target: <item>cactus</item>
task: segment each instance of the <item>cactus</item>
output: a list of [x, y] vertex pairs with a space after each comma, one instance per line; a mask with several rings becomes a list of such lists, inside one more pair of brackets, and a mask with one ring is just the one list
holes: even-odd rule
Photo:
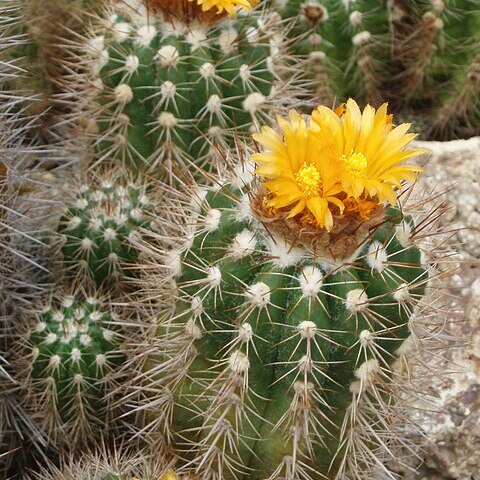
[[336, 101], [342, 101], [351, 96], [362, 102], [369, 102], [379, 106], [382, 100], [380, 87], [387, 77], [388, 62], [390, 57], [389, 46], [392, 42], [391, 24], [395, 9], [386, 1], [361, 0], [353, 2], [343, 2], [338, 0], [316, 1], [287, 0], [289, 1], [271, 0], [285, 19], [296, 18], [295, 26], [291, 30], [291, 35], [295, 40], [293, 44], [296, 53], [308, 59], [309, 66], [313, 79], [312, 84], [316, 91], [315, 101], [332, 105]]
[[70, 448], [91, 440], [92, 435], [110, 435], [114, 433], [116, 416], [112, 392], [119, 378], [119, 372], [126, 358], [126, 353], [121, 347], [124, 337], [121, 320], [114, 313], [108, 303], [104, 303], [99, 297], [89, 297], [79, 292], [74, 295], [64, 295], [58, 302], [53, 299], [42, 309], [35, 312], [35, 320], [25, 335], [18, 370], [24, 372], [23, 390], [30, 393], [25, 397], [25, 408], [47, 434], [52, 445]]
[[479, 71], [480, 51], [480, 9], [472, 7], [470, 0], [434, 0], [411, 2], [398, 1], [390, 2], [328, 0], [330, 1], [271, 0], [285, 19], [296, 18], [295, 26], [290, 29], [296, 53], [308, 59], [316, 101], [331, 104], [351, 96], [363, 102], [367, 101], [376, 106], [388, 100], [395, 111], [407, 118], [414, 119], [426, 139], [447, 139], [477, 134], [480, 123], [478, 100], [480, 93]]
[[146, 186], [128, 182], [123, 185], [120, 179], [111, 174], [108, 181], [99, 179], [95, 184], [87, 183], [81, 187], [77, 198], [70, 206], [61, 220], [59, 232], [61, 236], [63, 258], [67, 269], [74, 278], [81, 279], [85, 276], [92, 281], [96, 287], [124, 287], [127, 279], [135, 277], [134, 267], [138, 259], [138, 250], [131, 244], [142, 236], [141, 230], [150, 228], [151, 222], [147, 216], [152, 210], [153, 206], [146, 193]]
[[429, 106], [430, 110], [429, 115], [421, 119], [422, 127], [427, 137], [441, 139], [477, 134], [480, 123], [480, 113], [478, 107], [478, 100], [480, 93], [480, 9], [472, 7], [471, 2], [463, 0], [454, 0], [446, 2], [439, 0], [433, 0], [419, 5], [412, 15], [416, 20], [413, 26], [405, 31], [399, 36], [396, 48], [403, 65], [399, 76], [400, 100], [412, 108]]
[[[98, 148], [95, 158], [95, 165], [103, 163], [124, 164], [133, 171], [166, 172], [172, 177], [188, 166], [193, 172], [200, 167], [211, 169], [218, 151], [249, 131], [253, 121], [265, 119], [272, 106], [278, 107], [290, 101], [297, 90], [294, 74], [286, 81], [280, 80], [281, 71], [290, 67], [277, 17], [268, 10], [242, 15], [235, 20], [198, 11], [195, 2], [173, 2], [180, 10], [172, 14], [170, 2], [152, 2], [147, 20], [141, 15], [128, 16], [129, 9], [109, 17], [106, 26], [84, 46], [93, 58], [91, 62], [93, 93], [100, 105], [93, 114], [90, 97], [79, 107], [81, 122], [88, 124], [91, 132], [99, 129]], [[83, 121], [87, 111], [88, 121]]]
[[[145, 405], [154, 442], [167, 441], [182, 459], [179, 473], [193, 473], [203, 479], [345, 479], [376, 478], [394, 440], [395, 401], [401, 402], [397, 389], [414, 321], [416, 311], [426, 308], [423, 300], [430, 266], [423, 266], [416, 239], [422, 227], [399, 205], [384, 207], [384, 199], [395, 205], [401, 178], [413, 179], [418, 168], [399, 164], [423, 151], [403, 149], [415, 135], [407, 134], [408, 124], [392, 128], [385, 104], [377, 113], [369, 106], [361, 115], [355, 103], [350, 100], [340, 117], [323, 106], [313, 113], [310, 125], [293, 111], [289, 120], [279, 120], [283, 137], [266, 127], [254, 138], [267, 147], [267, 152], [253, 155], [258, 174], [270, 180], [251, 186], [252, 174], [238, 166], [233, 182], [221, 182], [197, 195], [197, 210], [186, 216], [184, 236], [171, 242], [178, 247], [166, 252], [162, 265], [171, 272], [172, 294], [176, 303], [160, 322], [151, 346], [142, 348], [143, 368], [147, 379]], [[177, 208], [185, 210], [185, 200]]]
[[108, 448], [104, 447], [91, 453], [87, 453], [79, 457], [70, 455], [63, 459], [60, 465], [50, 464], [40, 470], [32, 472], [32, 480], [52, 480], [61, 478], [65, 480], [133, 480], [137, 479], [142, 480], [152, 479], [159, 480], [176, 480], [177, 478], [165, 460], [149, 451], [120, 448]]
[[[0, 8], [2, 16], [2, 29], [5, 36], [1, 42], [0, 52], [2, 60], [9, 64], [14, 75], [7, 75], [5, 89], [15, 93], [8, 101], [23, 116], [27, 115], [35, 118], [35, 128], [30, 124], [30, 135], [40, 143], [55, 143], [66, 140], [59, 136], [65, 134], [65, 118], [69, 113], [68, 103], [75, 101], [76, 95], [70, 97], [64, 85], [72, 71], [71, 65], [67, 65], [69, 52], [69, 45], [76, 36], [86, 29], [89, 15], [96, 11], [101, 11], [103, 0], [79, 0], [51, 2], [38, 2], [34, 0], [5, 0]], [[20, 108], [17, 104], [25, 99]]]

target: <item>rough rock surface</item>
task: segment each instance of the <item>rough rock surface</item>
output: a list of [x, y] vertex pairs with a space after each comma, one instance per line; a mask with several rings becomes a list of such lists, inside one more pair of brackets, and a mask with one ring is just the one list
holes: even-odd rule
[[414, 464], [415, 472], [402, 472], [404, 480], [480, 480], [480, 237], [480, 136], [469, 139], [449, 142], [416, 142], [432, 150], [432, 156], [426, 167], [427, 171], [422, 181], [431, 189], [438, 192], [447, 189], [447, 211], [442, 217], [441, 222], [453, 231], [450, 240], [453, 249], [458, 252], [452, 259], [452, 265], [458, 265], [458, 270], [448, 281], [445, 295], [449, 312], [446, 328], [455, 338], [450, 347], [437, 360], [439, 372], [444, 372], [443, 377], [433, 378], [431, 384], [426, 387], [431, 395], [431, 404], [415, 414], [415, 422], [428, 438], [419, 466]]

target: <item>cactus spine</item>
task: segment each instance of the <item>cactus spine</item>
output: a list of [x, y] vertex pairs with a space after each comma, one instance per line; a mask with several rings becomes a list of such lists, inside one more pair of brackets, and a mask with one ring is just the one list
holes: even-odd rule
[[148, 451], [135, 451], [131, 449], [112, 448], [108, 449], [104, 447], [98, 451], [78, 456], [70, 455], [63, 459], [60, 466], [51, 464], [33, 473], [32, 480], [52, 480], [60, 478], [67, 480], [89, 480], [93, 479], [104, 480], [133, 480], [137, 479], [176, 480], [177, 478], [164, 460]]

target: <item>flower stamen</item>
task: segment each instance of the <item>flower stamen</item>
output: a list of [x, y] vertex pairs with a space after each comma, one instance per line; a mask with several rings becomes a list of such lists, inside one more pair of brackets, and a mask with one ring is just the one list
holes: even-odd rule
[[343, 163], [349, 174], [355, 178], [362, 179], [366, 179], [367, 168], [368, 164], [366, 156], [363, 153], [357, 152], [351, 153], [348, 157], [343, 153], [341, 157]]
[[309, 198], [320, 195], [321, 188], [322, 186], [321, 175], [315, 165], [304, 162], [303, 166], [294, 175], [297, 185], [301, 192]]

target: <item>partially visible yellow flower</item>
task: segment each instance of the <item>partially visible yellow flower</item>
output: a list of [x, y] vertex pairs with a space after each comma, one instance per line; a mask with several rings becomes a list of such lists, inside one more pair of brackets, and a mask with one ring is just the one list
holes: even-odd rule
[[335, 112], [324, 106], [318, 107], [312, 114], [312, 126], [319, 142], [324, 148], [329, 147], [334, 161], [338, 162], [341, 170], [339, 180], [346, 194], [357, 199], [361, 196], [372, 198], [376, 196], [381, 203], [386, 200], [391, 204], [395, 204], [397, 196], [395, 189], [400, 189], [402, 180], [414, 181], [422, 168], [411, 165], [404, 165], [405, 161], [428, 151], [420, 148], [409, 149], [405, 148], [417, 135], [409, 132], [410, 124], [402, 124], [393, 129], [392, 116], [387, 114], [387, 104], [383, 104], [378, 110], [369, 105], [361, 112], [356, 102], [350, 98], [346, 104]]
[[287, 217], [293, 217], [307, 210], [313, 214], [319, 226], [331, 230], [333, 226], [333, 219], [330, 204], [335, 205], [341, 213], [344, 207], [343, 203], [337, 196], [342, 189], [338, 181], [340, 170], [340, 165], [332, 149], [335, 145], [322, 145], [314, 131], [296, 111], [291, 110], [288, 121], [278, 116], [277, 121], [282, 133], [282, 137], [270, 127], [263, 127], [261, 132], [253, 135], [254, 139], [267, 148], [266, 152], [254, 154], [252, 158], [258, 165], [255, 173], [269, 180], [264, 183], [265, 187], [274, 195], [268, 201], [268, 205], [276, 209], [291, 208]]
[[202, 11], [208, 11], [215, 8], [218, 14], [222, 14], [225, 10], [232, 18], [237, 14], [237, 8], [239, 7], [244, 9], [250, 12], [254, 6], [259, 3], [259, 0], [188, 0], [195, 2], [202, 7]]
[[177, 480], [177, 476], [174, 471], [170, 469], [162, 476], [160, 480]]

